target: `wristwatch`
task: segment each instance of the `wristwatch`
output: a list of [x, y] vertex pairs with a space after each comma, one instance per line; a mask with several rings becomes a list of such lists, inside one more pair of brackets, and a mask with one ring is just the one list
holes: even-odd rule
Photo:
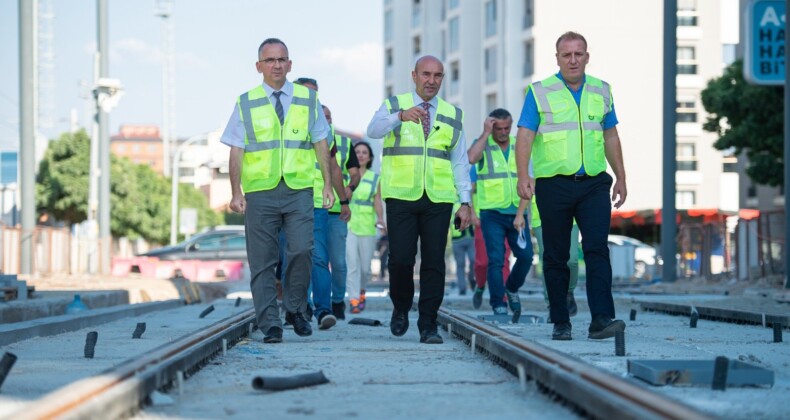
[[470, 206], [470, 203], [468, 202], [461, 202], [461, 206]]
[[339, 204], [342, 206], [343, 205], [349, 205], [349, 200], [347, 199], [345, 200], [339, 200]]

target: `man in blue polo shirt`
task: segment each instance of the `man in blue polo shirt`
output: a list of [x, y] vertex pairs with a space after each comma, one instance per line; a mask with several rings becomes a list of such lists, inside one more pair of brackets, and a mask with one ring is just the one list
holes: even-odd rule
[[[588, 332], [591, 339], [608, 338], [625, 329], [624, 321], [616, 320], [611, 288], [612, 276], [607, 240], [611, 216], [610, 188], [616, 209], [623, 204], [627, 195], [624, 165], [610, 85], [584, 73], [589, 59], [586, 40], [579, 33], [567, 32], [556, 41], [556, 57], [560, 72], [546, 79], [530, 85], [524, 104], [517, 134], [518, 192], [522, 198], [531, 199], [533, 194], [540, 197], [537, 204], [541, 216], [544, 241], [544, 274], [549, 300], [551, 318], [554, 324], [552, 340], [572, 340], [572, 331], [566, 298], [569, 285], [569, 241], [574, 217], [577, 222], [582, 236], [587, 275], [587, 297], [592, 319]], [[615, 175], [616, 181], [606, 172], [607, 160]], [[529, 177], [528, 168], [531, 159], [535, 178]]]

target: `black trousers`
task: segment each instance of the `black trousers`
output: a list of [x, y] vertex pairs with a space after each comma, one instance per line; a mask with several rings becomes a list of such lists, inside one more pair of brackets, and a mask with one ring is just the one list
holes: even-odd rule
[[611, 216], [610, 190], [613, 180], [608, 173], [604, 172], [596, 176], [578, 179], [561, 176], [537, 179], [535, 192], [542, 225], [544, 249], [543, 263], [545, 279], [550, 308], [550, 315], [554, 323], [569, 322], [566, 297], [569, 286], [570, 274], [567, 264], [569, 258], [570, 236], [574, 217], [577, 222], [582, 238], [582, 246], [586, 267], [586, 286], [588, 303], [592, 316], [605, 315], [614, 319], [615, 313], [611, 290], [612, 272], [609, 256], [608, 239]]
[[452, 208], [452, 203], [433, 203], [424, 192], [422, 197], [415, 201], [409, 201], [390, 198], [386, 199], [386, 205], [389, 245], [389, 254], [388, 269], [390, 277], [390, 297], [395, 309], [407, 313], [412, 307], [414, 295], [414, 269], [418, 238], [420, 242], [421, 263], [420, 268], [420, 295], [418, 305], [419, 312], [418, 327], [420, 332], [435, 328], [438, 310], [443, 300], [445, 284], [445, 251]]

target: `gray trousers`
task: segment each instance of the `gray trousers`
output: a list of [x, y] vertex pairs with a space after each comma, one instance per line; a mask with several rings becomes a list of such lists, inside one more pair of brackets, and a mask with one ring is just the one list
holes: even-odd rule
[[247, 255], [251, 274], [251, 290], [256, 314], [257, 326], [265, 333], [272, 327], [282, 327], [277, 302], [277, 293], [275, 283], [275, 268], [278, 261], [279, 245], [278, 238], [279, 232], [283, 229], [286, 240], [286, 259], [288, 263], [285, 270], [283, 282], [283, 306], [287, 312], [305, 312], [307, 303], [307, 293], [311, 275], [313, 238], [313, 189], [292, 190], [282, 180], [274, 189], [246, 194], [245, 226]]

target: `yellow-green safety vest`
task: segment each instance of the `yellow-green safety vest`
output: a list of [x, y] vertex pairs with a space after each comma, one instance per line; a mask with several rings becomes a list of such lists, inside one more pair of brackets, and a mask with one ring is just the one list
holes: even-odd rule
[[237, 101], [240, 118], [245, 127], [245, 147], [241, 175], [241, 182], [244, 193], [274, 189], [282, 178], [291, 189], [301, 189], [310, 188], [313, 184], [312, 169], [316, 160], [310, 134], [310, 129], [316, 120], [317, 98], [316, 92], [302, 86], [294, 85], [293, 98], [283, 124], [281, 124], [274, 108], [262, 85], [241, 95]]
[[560, 78], [554, 75], [546, 79], [530, 85], [540, 114], [540, 123], [533, 146], [532, 155], [535, 178], [551, 177], [557, 175], [571, 175], [577, 173], [583, 164], [587, 175], [594, 176], [605, 171], [607, 166], [605, 156], [603, 129], [603, 117], [611, 111], [612, 101], [611, 89], [609, 84], [591, 76], [587, 75], [583, 88], [580, 104], [577, 106], [572, 94]]
[[518, 207], [520, 199], [517, 193], [517, 170], [515, 146], [516, 141], [514, 137], [510, 135], [509, 153], [506, 161], [501, 148], [493, 138], [489, 135], [483, 157], [477, 164], [477, 195], [475, 203], [475, 207], [481, 210], [492, 209], [507, 209], [512, 205]]
[[[334, 128], [332, 127], [332, 133], [331, 137], [332, 141], [329, 145], [330, 150], [334, 144], [337, 148], [337, 152], [335, 156], [342, 173], [344, 182], [343, 183], [344, 186], [348, 184], [350, 177], [346, 166], [350, 157], [349, 152], [351, 142], [350, 138], [334, 133]], [[314, 208], [323, 208], [323, 177], [318, 162], [315, 162], [315, 169], [314, 196]], [[335, 202], [333, 206], [329, 211], [335, 213], [339, 213], [341, 209], [340, 201], [336, 191], [333, 190], [335, 197]]]
[[377, 232], [375, 227], [377, 220], [374, 204], [374, 199], [378, 189], [379, 179], [379, 175], [371, 170], [367, 170], [360, 180], [360, 184], [353, 194], [350, 204], [350, 208], [352, 215], [348, 225], [349, 230], [354, 234], [358, 236], [375, 236]]
[[[435, 122], [426, 140], [421, 124], [405, 121], [391, 131], [384, 139], [381, 175], [382, 197], [413, 201], [419, 199], [425, 191], [432, 202], [454, 203], [458, 198], [455, 186], [450, 155], [452, 150], [457, 146], [462, 130], [462, 121], [463, 115], [462, 110], [438, 98]], [[407, 93], [388, 98], [384, 103], [391, 114], [414, 107], [413, 93]]]

